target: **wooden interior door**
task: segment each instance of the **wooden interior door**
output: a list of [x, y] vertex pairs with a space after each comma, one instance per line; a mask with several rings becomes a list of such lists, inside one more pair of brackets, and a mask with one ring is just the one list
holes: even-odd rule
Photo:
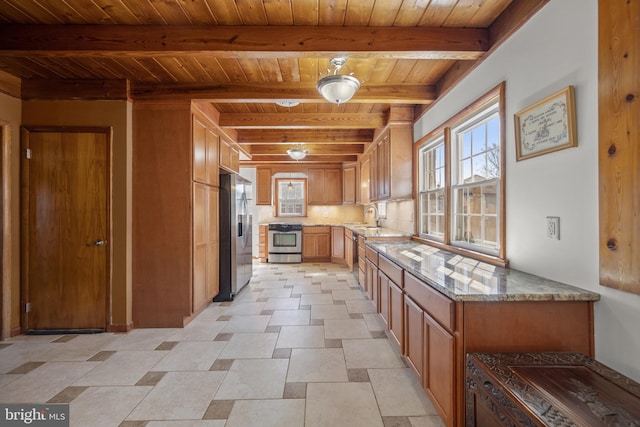
[[109, 175], [110, 129], [31, 128], [23, 130], [23, 201], [23, 292], [25, 306], [24, 329], [29, 330], [87, 329], [105, 329], [107, 321], [107, 295], [110, 248], [108, 238], [110, 234], [109, 199]]

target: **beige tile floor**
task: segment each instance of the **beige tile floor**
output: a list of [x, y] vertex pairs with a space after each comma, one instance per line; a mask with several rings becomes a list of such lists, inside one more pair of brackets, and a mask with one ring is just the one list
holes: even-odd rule
[[443, 426], [442, 422], [411, 371], [385, 335], [384, 326], [370, 301], [365, 298], [352, 274], [343, 267], [327, 263], [307, 264], [255, 264], [252, 281], [232, 303], [214, 303], [183, 329], [136, 329], [127, 334], [20, 336], [0, 343], [0, 403], [70, 403], [71, 426], [267, 427], [272, 426], [426, 427]]

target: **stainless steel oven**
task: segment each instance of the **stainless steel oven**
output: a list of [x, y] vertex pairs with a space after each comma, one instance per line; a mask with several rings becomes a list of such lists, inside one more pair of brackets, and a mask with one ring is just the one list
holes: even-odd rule
[[268, 225], [268, 261], [272, 263], [300, 263], [302, 260], [302, 224], [273, 223]]

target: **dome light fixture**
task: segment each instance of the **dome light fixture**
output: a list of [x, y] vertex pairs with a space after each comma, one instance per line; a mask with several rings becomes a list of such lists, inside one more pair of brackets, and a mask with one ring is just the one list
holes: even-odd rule
[[297, 100], [291, 99], [281, 99], [274, 102], [279, 106], [284, 107], [294, 107], [299, 105], [301, 103]]
[[350, 100], [360, 87], [360, 81], [352, 75], [354, 73], [344, 74], [339, 74], [340, 70], [346, 65], [346, 58], [333, 58], [330, 62], [330, 67], [327, 71], [327, 75], [321, 78], [317, 83], [316, 87], [320, 94], [328, 101], [339, 105]]
[[306, 157], [306, 156], [308, 152], [307, 150], [300, 147], [296, 147], [298, 148], [294, 148], [287, 150], [287, 154], [293, 159], [297, 161], [301, 160]]

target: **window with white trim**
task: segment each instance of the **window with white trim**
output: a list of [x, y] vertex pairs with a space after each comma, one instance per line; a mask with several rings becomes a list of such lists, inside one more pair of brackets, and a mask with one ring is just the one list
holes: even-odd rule
[[443, 244], [448, 247], [461, 249], [505, 259], [503, 228], [504, 212], [503, 188], [504, 184], [503, 155], [504, 136], [502, 130], [503, 110], [501, 106], [504, 85], [501, 85], [466, 109], [464, 114], [454, 117], [430, 135], [418, 150], [418, 233], [421, 238]]
[[445, 153], [444, 136], [440, 136], [434, 140], [427, 142], [419, 151], [419, 169], [420, 173], [419, 192], [420, 215], [419, 220], [419, 229], [421, 235], [426, 235], [441, 241], [445, 238]]
[[306, 216], [306, 179], [294, 178], [286, 179], [276, 178], [276, 187], [277, 211], [276, 216]]

